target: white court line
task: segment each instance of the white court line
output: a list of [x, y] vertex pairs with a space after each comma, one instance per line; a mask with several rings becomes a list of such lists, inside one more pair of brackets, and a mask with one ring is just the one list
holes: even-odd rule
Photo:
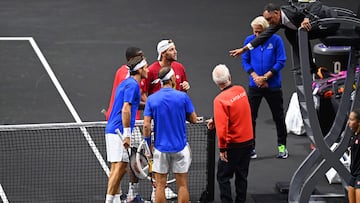
[[[0, 37], [0, 40], [22, 40], [29, 41], [33, 48], [52, 81], [61, 96], [72, 115], [77, 123], [82, 123], [82, 121], [79, 116], [66, 94], [56, 77], [50, 66], [39, 48], [35, 41], [32, 37]], [[95, 155], [106, 174], [108, 177], [110, 173], [110, 172], [109, 168], [104, 160], [102, 156], [88, 132], [85, 127], [80, 127], [81, 130], [90, 147]]]
[[9, 202], [3, 189], [1, 183], [0, 185], [0, 196], [3, 202], [4, 203], [9, 203]]

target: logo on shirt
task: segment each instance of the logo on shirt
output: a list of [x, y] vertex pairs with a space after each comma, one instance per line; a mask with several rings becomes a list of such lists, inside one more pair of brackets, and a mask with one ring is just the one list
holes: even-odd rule
[[272, 43], [269, 43], [268, 47], [267, 45], [267, 49], [273, 49], [274, 47]]
[[246, 96], [246, 93], [244, 92], [242, 93], [241, 93], [237, 95], [230, 100], [232, 102], [234, 102], [240, 99], [245, 96]]

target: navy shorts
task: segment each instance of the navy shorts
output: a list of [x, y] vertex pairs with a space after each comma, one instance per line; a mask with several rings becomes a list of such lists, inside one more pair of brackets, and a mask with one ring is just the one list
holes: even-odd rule
[[349, 181], [349, 186], [353, 187], [354, 188], [359, 189], [360, 187], [360, 176], [351, 176], [350, 183]]

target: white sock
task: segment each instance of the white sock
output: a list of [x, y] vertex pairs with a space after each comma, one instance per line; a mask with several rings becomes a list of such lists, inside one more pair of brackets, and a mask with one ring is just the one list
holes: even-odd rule
[[116, 194], [114, 197], [113, 203], [121, 203], [120, 194]]
[[113, 200], [115, 196], [113, 195], [107, 194], [106, 196], [105, 203], [113, 203]]

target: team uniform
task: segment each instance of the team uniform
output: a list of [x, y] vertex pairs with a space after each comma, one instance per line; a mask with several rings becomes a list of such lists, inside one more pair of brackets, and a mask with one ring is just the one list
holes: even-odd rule
[[245, 89], [243, 87], [230, 85], [222, 90], [220, 94], [215, 97], [214, 102], [214, 119], [216, 131], [218, 138], [218, 145], [220, 152], [226, 152], [228, 160], [228, 162], [222, 161], [221, 158], [218, 162], [217, 180], [219, 185], [221, 200], [223, 202], [232, 202], [231, 187], [230, 179], [232, 179], [234, 174], [236, 178], [235, 182], [236, 188], [236, 202], [245, 202], [247, 187], [247, 179], [251, 152], [253, 144], [253, 131], [252, 126], [250, 105], [249, 104]]
[[[262, 98], [265, 98], [271, 110], [277, 131], [278, 145], [286, 145], [287, 131], [286, 132], [285, 118], [283, 106], [283, 96], [281, 82], [282, 81], [280, 72], [284, 67], [286, 59], [286, 55], [283, 41], [279, 35], [274, 34], [262, 44], [242, 55], [242, 64], [244, 69], [249, 75], [249, 88], [248, 93], [249, 101], [251, 106], [254, 135], [255, 137], [256, 120], [258, 116], [258, 111]], [[267, 80], [268, 88], [261, 88], [257, 86], [250, 74], [254, 72], [258, 75], [263, 75], [269, 71], [270, 71], [274, 74]], [[244, 44], [245, 45], [249, 43], [257, 37], [254, 35], [250, 35], [245, 39]]]
[[[160, 90], [161, 86], [160, 81], [158, 78], [158, 73], [161, 68], [159, 61], [155, 62], [149, 66], [148, 78], [141, 81], [141, 85], [142, 91], [148, 93], [146, 94], [150, 95]], [[176, 61], [175, 61], [171, 63], [171, 66], [175, 73], [176, 81], [176, 85], [175, 89], [182, 91], [184, 91], [181, 86], [180, 83], [187, 81], [187, 78], [184, 66], [180, 63]]]
[[351, 178], [349, 184], [351, 186], [357, 189], [359, 189], [360, 187], [360, 162], [357, 160], [360, 160], [360, 144], [359, 135], [353, 135], [351, 138], [350, 144], [351, 148], [351, 161], [350, 168]]
[[[116, 92], [116, 90], [120, 83], [126, 79], [130, 76], [129, 71], [129, 69], [127, 65], [122, 65], [116, 72], [113, 85], [110, 101], [108, 109], [106, 113], [106, 120], [108, 120], [113, 107], [114, 99]], [[138, 147], [142, 139], [142, 134], [139, 127], [138, 126], [134, 127], [134, 128], [132, 132], [132, 136], [130, 137], [131, 141], [131, 147]], [[141, 112], [137, 111], [136, 118], [138, 121], [140, 118], [140, 113]]]
[[117, 88], [120, 83], [130, 76], [129, 71], [129, 69], [127, 65], [122, 65], [116, 72], [113, 85], [110, 101], [108, 109], [106, 113], [106, 120], [108, 120], [113, 107], [114, 99], [116, 91]]
[[127, 102], [131, 104], [131, 112], [130, 127], [133, 131], [135, 124], [135, 119], [137, 110], [140, 103], [141, 96], [140, 92], [140, 88], [137, 81], [133, 77], [129, 77], [120, 84], [116, 90], [113, 107], [111, 112], [109, 118], [105, 131], [108, 162], [117, 162], [121, 161], [128, 162], [129, 158], [125, 148], [122, 146], [122, 141], [115, 131], [118, 128], [122, 134], [123, 133], [122, 112], [123, 103]]
[[[144, 116], [150, 116], [154, 121], [154, 130], [155, 134], [154, 145], [154, 160], [153, 171], [155, 172], [164, 174], [169, 172], [169, 168], [172, 168], [174, 173], [187, 173], [191, 163], [191, 155], [190, 148], [187, 142], [186, 131], [186, 115], [194, 112], [194, 107], [189, 97], [186, 93], [170, 88], [161, 88], [159, 91], [149, 96], [145, 105]], [[169, 160], [173, 160], [173, 162], [169, 162]]]

